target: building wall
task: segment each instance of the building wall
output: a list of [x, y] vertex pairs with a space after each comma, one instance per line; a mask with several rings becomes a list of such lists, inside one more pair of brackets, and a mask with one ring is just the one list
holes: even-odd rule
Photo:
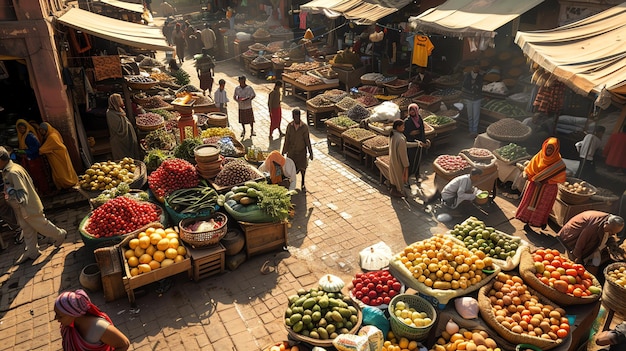
[[51, 123], [61, 133], [75, 167], [79, 171], [84, 168], [78, 151], [78, 142], [74, 120], [74, 110], [66, 92], [66, 87], [63, 82], [55, 37], [51, 19], [43, 11], [51, 11], [56, 3], [46, 3], [42, 4], [36, 0], [15, 0], [10, 2], [4, 1], [4, 5], [13, 5], [15, 18], [10, 10], [0, 13], [0, 55], [4, 55], [22, 58], [26, 61], [30, 79], [30, 84], [34, 91], [42, 116], [42, 120]]

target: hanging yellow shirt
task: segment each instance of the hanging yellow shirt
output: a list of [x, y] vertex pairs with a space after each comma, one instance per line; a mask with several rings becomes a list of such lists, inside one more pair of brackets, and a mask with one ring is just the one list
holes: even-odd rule
[[427, 36], [420, 35], [416, 35], [413, 39], [413, 48], [412, 63], [422, 67], [428, 67], [428, 56], [430, 56], [434, 48], [434, 46], [430, 40]]

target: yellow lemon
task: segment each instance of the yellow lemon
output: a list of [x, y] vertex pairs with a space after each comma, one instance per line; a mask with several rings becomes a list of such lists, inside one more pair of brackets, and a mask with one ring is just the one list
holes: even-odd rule
[[178, 254], [177, 250], [172, 248], [168, 248], [165, 252], [165, 254], [166, 258], [173, 259], [175, 259]]
[[139, 246], [140, 247], [135, 248], [134, 252], [136, 257], [140, 257], [141, 255], [145, 254], [145, 249]]
[[161, 235], [157, 233], [154, 233], [150, 235], [150, 242], [151, 244], [156, 246], [161, 239], [162, 239]]
[[160, 263], [155, 260], [153, 260], [149, 262], [149, 265], [153, 271], [154, 270], [157, 269], [161, 267]]
[[146, 236], [139, 238], [139, 247], [145, 249], [149, 247], [151, 243], [150, 237]]
[[148, 236], [156, 231], [156, 228], [150, 227], [151, 228], [147, 228], [145, 232]]
[[165, 253], [162, 251], [157, 251], [153, 254], [152, 258], [158, 262], [162, 262], [165, 258]]
[[151, 271], [152, 270], [149, 264], [140, 264], [138, 267], [140, 272], [142, 273], [146, 273]]
[[136, 267], [139, 263], [139, 261], [137, 257], [133, 256], [128, 258], [127, 262], [130, 267]]
[[167, 228], [164, 230], [166, 234], [166, 235], [172, 233], [177, 234], [176, 230], [174, 228], [170, 227], [168, 228]]
[[169, 240], [169, 246], [170, 248], [177, 249], [179, 246], [180, 245], [178, 239], [174, 238], [170, 239]]
[[135, 251], [130, 249], [129, 249], [124, 252], [124, 255], [126, 259], [127, 259], [131, 257], [134, 257], [135, 255]]
[[166, 267], [171, 265], [174, 264], [174, 260], [172, 259], [167, 258], [165, 259], [161, 262], [161, 267]]
[[149, 234], [148, 234], [144, 231], [143, 231], [138, 234], [138, 238], [144, 237], [145, 236], [149, 236]]
[[168, 239], [179, 238], [179, 235], [177, 233], [173, 232], [170, 232], [166, 234], [166, 238]]
[[185, 256], [186, 256], [187, 251], [185, 247], [183, 246], [178, 246], [177, 251], [178, 255]]
[[129, 248], [134, 250], [138, 245], [139, 247], [139, 239], [135, 238], [129, 241]]
[[174, 260], [175, 264], [176, 263], [182, 262], [185, 258], [183, 256], [179, 255], [177, 255]]
[[159, 234], [162, 238], [164, 238], [166, 234], [164, 229], [163, 228], [159, 228], [155, 230], [155, 233]]
[[163, 251], [167, 250], [167, 249], [169, 246], [170, 241], [166, 238], [162, 238], [157, 244], [157, 246], [158, 250]]
[[154, 245], [150, 245], [146, 250], [146, 254], [150, 255], [151, 257], [157, 250], [157, 249]]
[[131, 277], [137, 276], [140, 272], [138, 268], [137, 267], [130, 269], [130, 273]]

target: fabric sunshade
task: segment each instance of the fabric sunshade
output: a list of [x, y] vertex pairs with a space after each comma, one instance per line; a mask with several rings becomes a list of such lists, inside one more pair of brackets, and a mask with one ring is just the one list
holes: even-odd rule
[[456, 37], [495, 37], [497, 29], [518, 17], [518, 16], [540, 4], [544, 0], [483, 0], [479, 1], [473, 0], [449, 0], [439, 6], [429, 9], [417, 16], [408, 18], [411, 26], [417, 30], [436, 33]]
[[300, 6], [300, 10], [309, 11], [316, 13], [323, 13], [332, 18], [341, 15], [359, 25], [367, 25], [372, 24], [384, 17], [397, 11], [408, 4], [411, 0], [390, 1], [378, 0], [314, 0], [310, 2]]
[[148, 26], [119, 20], [89, 12], [78, 8], [72, 8], [57, 19], [60, 23], [92, 35], [122, 44], [143, 49], [152, 50], [171, 51], [174, 49], [169, 47], [162, 33], [161, 28], [154, 26]]
[[100, 0], [99, 2], [106, 4], [126, 10], [135, 12], [139, 13], [143, 13], [144, 8], [142, 4], [132, 3], [127, 2], [118, 0]]
[[624, 40], [626, 36], [626, 2], [619, 5], [592, 16], [554, 29], [529, 32], [518, 32], [515, 41], [529, 58], [578, 93], [585, 95], [591, 92], [599, 93], [603, 87], [614, 93], [626, 93], [626, 44]]

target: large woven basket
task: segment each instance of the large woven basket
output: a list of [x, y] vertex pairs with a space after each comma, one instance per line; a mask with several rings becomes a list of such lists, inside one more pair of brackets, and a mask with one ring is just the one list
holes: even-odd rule
[[[187, 218], [180, 221], [179, 224], [180, 236], [181, 240], [195, 248], [200, 248], [217, 244], [223, 238], [227, 231], [227, 216], [220, 212], [215, 212], [211, 217], [201, 217]], [[222, 221], [222, 226], [219, 228], [204, 232], [193, 232], [185, 229], [189, 224], [202, 220], [208, 220], [212, 218]]]
[[148, 90], [154, 87], [160, 83], [157, 81], [152, 82], [142, 83], [127, 81], [127, 84], [131, 89], [136, 90]]
[[[285, 324], [284, 325], [287, 331], [290, 339], [299, 341], [308, 344], [325, 348], [329, 349], [333, 346], [332, 339], [328, 339], [324, 340], [311, 338], [297, 333], [293, 331], [290, 327]], [[346, 301], [348, 305], [354, 306], [358, 312], [357, 314], [358, 318], [357, 322], [349, 332], [349, 334], [356, 334], [360, 328], [363, 321], [363, 314], [360, 307], [357, 303], [350, 299], [349, 301]]]
[[[495, 281], [491, 281], [480, 289], [478, 295], [478, 301], [480, 314], [485, 323], [498, 333], [501, 337], [510, 342], [516, 344], [531, 344], [539, 347], [543, 350], [548, 350], [558, 346], [563, 343], [563, 339], [554, 340], [515, 333], [504, 327], [503, 325], [496, 321], [492, 306], [488, 294]], [[530, 288], [527, 289], [532, 293], [537, 296], [542, 303], [551, 305], [555, 307], [560, 307], [553, 302], [540, 294], [537, 293]]]
[[626, 262], [616, 262], [610, 264], [604, 269], [603, 273], [605, 277], [605, 281], [603, 289], [602, 297], [602, 301], [605, 306], [611, 310], [615, 311], [623, 315], [626, 315], [626, 303], [623, 299], [626, 294], [626, 287], [621, 286], [608, 277], [609, 272], [622, 267], [626, 267]]
[[[587, 202], [592, 196], [596, 194], [597, 190], [595, 187], [587, 182], [585, 182], [590, 191], [585, 194], [580, 194], [569, 191], [563, 184], [558, 184], [558, 190], [557, 197], [564, 202], [568, 204], [581, 204]], [[567, 182], [572, 183], [579, 183], [584, 181], [577, 178], [567, 177]]]
[[[589, 296], [577, 297], [569, 294], [563, 293], [545, 284], [538, 279], [535, 274], [537, 273], [534, 263], [533, 256], [528, 248], [522, 251], [519, 267], [520, 276], [521, 276], [526, 284], [534, 289], [542, 295], [555, 302], [564, 306], [586, 304], [597, 301], [601, 296], [601, 294], [593, 294]], [[593, 285], [601, 289], [601, 285], [592, 274]]]
[[149, 125], [144, 125], [136, 124], [137, 128], [142, 131], [147, 132], [148, 132], [160, 129], [165, 127], [165, 122], [163, 122], [163, 123], [155, 125], [147, 126]]
[[[433, 306], [425, 299], [416, 295], [408, 294], [400, 294], [393, 297], [390, 303], [390, 323], [392, 331], [397, 338], [401, 338], [404, 337], [410, 340], [422, 341], [426, 339], [437, 318], [437, 313]], [[399, 320], [395, 313], [391, 312], [398, 301], [403, 301], [409, 308], [413, 308], [419, 312], [426, 312], [427, 316], [432, 319], [431, 323], [426, 326], [418, 327], [413, 327], [406, 324]]]
[[[507, 142], [519, 142], [528, 139], [532, 133], [532, 129], [529, 127], [522, 124], [518, 121], [512, 118], [504, 118], [488, 126], [486, 130], [488, 136], [495, 140]], [[511, 130], [516, 127], [518, 133], [514, 135], [506, 135], [499, 133], [499, 129], [506, 129]], [[502, 125], [510, 125], [506, 128], [502, 127]]]

